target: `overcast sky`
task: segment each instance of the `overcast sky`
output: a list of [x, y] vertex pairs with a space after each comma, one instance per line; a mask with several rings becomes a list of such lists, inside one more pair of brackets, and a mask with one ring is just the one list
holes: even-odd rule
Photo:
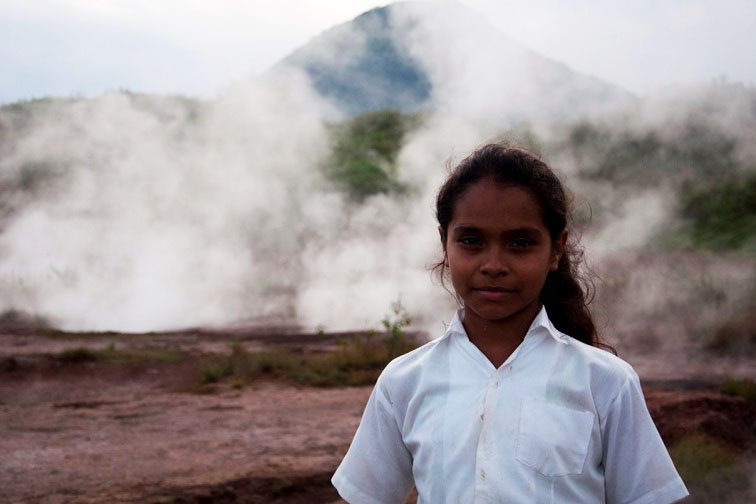
[[[111, 89], [210, 97], [222, 91], [228, 84], [260, 73], [317, 34], [384, 2], [357, 0], [0, 0], [0, 104], [42, 96], [95, 95]], [[501, 31], [530, 48], [581, 71], [620, 85], [641, 95], [669, 85], [705, 82], [719, 78], [756, 84], [756, 2], [749, 0], [460, 0], [482, 14]]]

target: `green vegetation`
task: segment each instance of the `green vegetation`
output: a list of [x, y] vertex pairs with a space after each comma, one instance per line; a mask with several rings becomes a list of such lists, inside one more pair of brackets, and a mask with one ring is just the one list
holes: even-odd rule
[[397, 110], [387, 109], [362, 114], [343, 124], [333, 127], [333, 142], [331, 154], [324, 167], [324, 172], [328, 178], [355, 201], [359, 202], [372, 195], [379, 194], [400, 193], [408, 189], [398, 178], [396, 162], [405, 133], [417, 123], [416, 116], [405, 115]]
[[140, 348], [118, 349], [112, 343], [104, 349], [94, 349], [86, 347], [78, 347], [65, 350], [54, 356], [55, 361], [65, 364], [76, 364], [88, 362], [112, 362], [133, 364], [148, 363], [172, 363], [180, 361], [184, 357], [184, 353], [178, 350], [153, 348]]
[[62, 363], [71, 364], [96, 361], [101, 359], [102, 352], [83, 347], [76, 347], [78, 348], [68, 349], [63, 351], [56, 356], [57, 360]]
[[741, 379], [729, 378], [721, 386], [721, 391], [726, 394], [741, 397], [752, 402], [756, 402], [756, 380], [750, 379]]
[[[503, 138], [555, 159], [572, 157], [578, 167], [577, 176], [590, 181], [610, 182], [620, 194], [663, 186], [676, 192], [680, 202], [677, 212], [678, 224], [666, 227], [663, 236], [655, 238], [666, 248], [691, 248], [715, 251], [737, 251], [756, 255], [756, 167], [753, 160], [744, 161], [736, 134], [711, 119], [711, 113], [729, 100], [754, 100], [754, 93], [746, 89], [735, 90], [724, 85], [714, 86], [695, 102], [686, 106], [687, 114], [644, 127], [622, 126], [621, 122], [604, 123], [599, 120], [586, 120], [567, 126], [559, 137], [550, 141], [540, 138], [526, 125], [504, 132]], [[407, 131], [416, 126], [420, 117], [403, 114], [396, 110], [387, 109], [364, 114], [333, 128], [332, 152], [324, 167], [325, 175], [354, 201], [359, 202], [374, 194], [397, 194], [407, 190], [397, 173], [396, 160]], [[612, 204], [598, 199], [585, 204], [578, 215], [579, 223], [588, 224], [594, 211], [597, 217], [613, 208]], [[748, 128], [753, 119], [745, 116], [738, 119]], [[627, 124], [638, 124], [632, 114]]]
[[562, 133], [562, 140], [550, 146], [550, 155], [570, 155], [579, 167], [578, 176], [590, 181], [610, 182], [622, 194], [661, 186], [671, 188], [679, 197], [678, 219], [680, 223], [675, 229], [665, 229], [662, 241], [667, 248], [689, 247], [715, 251], [735, 250], [756, 253], [756, 168], [752, 161], [742, 161], [739, 156], [738, 140], [719, 125], [712, 123], [705, 115], [696, 117], [692, 114], [680, 123], [672, 123], [640, 129], [620, 128], [595, 122], [583, 121], [570, 126]]
[[671, 447], [669, 451], [677, 469], [686, 484], [690, 486], [701, 485], [709, 478], [730, 468], [736, 459], [734, 451], [711, 437], [701, 433], [694, 432], [688, 434]]
[[405, 339], [400, 344], [388, 337], [378, 339], [374, 334], [343, 340], [335, 351], [306, 353], [302, 351], [282, 348], [272, 348], [257, 352], [249, 352], [239, 343], [233, 343], [230, 354], [207, 356], [201, 364], [199, 380], [202, 384], [215, 383], [233, 377], [233, 387], [237, 388], [256, 379], [264, 377], [289, 380], [312, 386], [329, 387], [364, 385], [374, 383], [381, 371], [394, 357], [415, 348], [415, 344]]
[[389, 356], [391, 359], [406, 352], [408, 343], [405, 330], [411, 323], [411, 318], [399, 299], [391, 304], [391, 313], [385, 316], [382, 320], [382, 324], [386, 331], [385, 343], [387, 347]]
[[115, 331], [68, 331], [47, 327], [41, 327], [38, 331], [40, 335], [50, 338], [65, 340], [91, 339], [110, 338], [115, 338], [122, 337], [127, 335], [129, 338], [144, 337], [148, 338], [156, 336], [159, 333], [153, 332], [131, 333], [127, 333]]
[[289, 380], [312, 386], [329, 387], [366, 385], [374, 383], [382, 370], [392, 359], [415, 348], [418, 344], [406, 335], [405, 329], [412, 322], [398, 300], [392, 304], [391, 313], [381, 321], [387, 332], [381, 334], [373, 332], [342, 340], [334, 351], [306, 353], [302, 351], [282, 348], [271, 348], [258, 352], [249, 352], [239, 342], [232, 344], [230, 354], [207, 356], [200, 365], [199, 380], [201, 384], [211, 384], [233, 377], [232, 387], [237, 388], [256, 379], [265, 377]]
[[688, 231], [693, 242], [700, 247], [712, 250], [725, 250], [740, 249], [746, 247], [756, 250], [756, 170], [741, 176], [733, 176], [699, 184], [693, 187], [686, 187], [682, 193], [681, 216], [690, 222]]
[[613, 128], [584, 121], [570, 126], [565, 134], [564, 146], [581, 165], [582, 175], [589, 178], [606, 180], [618, 185], [629, 185], [633, 187], [644, 188], [657, 186], [661, 179], [679, 185], [688, 182], [712, 181], [736, 175], [739, 165], [736, 155], [738, 141], [702, 120], [690, 119], [671, 133], [668, 127], [651, 128], [640, 131], [626, 129], [617, 131]]

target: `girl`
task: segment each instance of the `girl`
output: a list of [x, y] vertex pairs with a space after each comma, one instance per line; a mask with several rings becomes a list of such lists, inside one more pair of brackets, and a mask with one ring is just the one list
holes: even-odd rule
[[546, 502], [603, 503], [670, 503], [688, 495], [675, 469], [646, 408], [638, 377], [629, 365], [601, 347], [577, 272], [578, 252], [568, 240], [568, 212], [566, 195], [559, 180], [543, 161], [524, 151], [495, 144], [482, 147], [456, 166], [438, 193], [436, 209], [444, 260], [437, 265], [443, 278], [447, 272], [461, 307], [444, 335], [391, 362], [377, 381], [352, 444], [332, 480], [342, 497], [352, 503], [403, 503], [414, 483], [420, 503]]

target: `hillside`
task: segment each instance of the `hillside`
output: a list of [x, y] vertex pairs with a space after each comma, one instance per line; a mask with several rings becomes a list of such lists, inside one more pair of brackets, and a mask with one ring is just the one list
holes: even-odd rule
[[371, 10], [344, 24], [331, 28], [298, 49], [273, 68], [272, 73], [291, 67], [305, 71], [316, 90], [349, 116], [382, 108], [394, 108], [406, 112], [443, 108], [463, 109], [474, 117], [493, 112], [499, 122], [512, 124], [523, 121], [561, 121], [634, 103], [634, 97], [619, 87], [575, 71], [563, 64], [540, 55], [510, 39], [475, 12], [454, 3], [438, 3], [402, 2]]

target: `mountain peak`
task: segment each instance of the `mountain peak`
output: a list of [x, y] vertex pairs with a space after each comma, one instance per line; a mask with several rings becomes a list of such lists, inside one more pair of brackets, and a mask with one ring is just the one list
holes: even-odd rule
[[315, 90], [322, 96], [337, 104], [338, 108], [350, 115], [385, 108], [394, 108], [405, 111], [415, 111], [426, 106], [431, 96], [432, 85], [422, 67], [402, 45], [395, 28], [392, 13], [398, 6], [393, 4], [367, 11], [350, 22], [332, 28], [294, 52], [278, 65], [300, 68], [307, 74]]
[[295, 51], [273, 68], [294, 68], [304, 72], [317, 92], [349, 116], [383, 108], [394, 108], [407, 112], [429, 109], [445, 109], [460, 115], [509, 123], [562, 120], [606, 109], [633, 100], [632, 95], [613, 85], [575, 71], [561, 63], [537, 54], [507, 37], [476, 12], [456, 3], [401, 2], [369, 10], [351, 21], [331, 28]]

